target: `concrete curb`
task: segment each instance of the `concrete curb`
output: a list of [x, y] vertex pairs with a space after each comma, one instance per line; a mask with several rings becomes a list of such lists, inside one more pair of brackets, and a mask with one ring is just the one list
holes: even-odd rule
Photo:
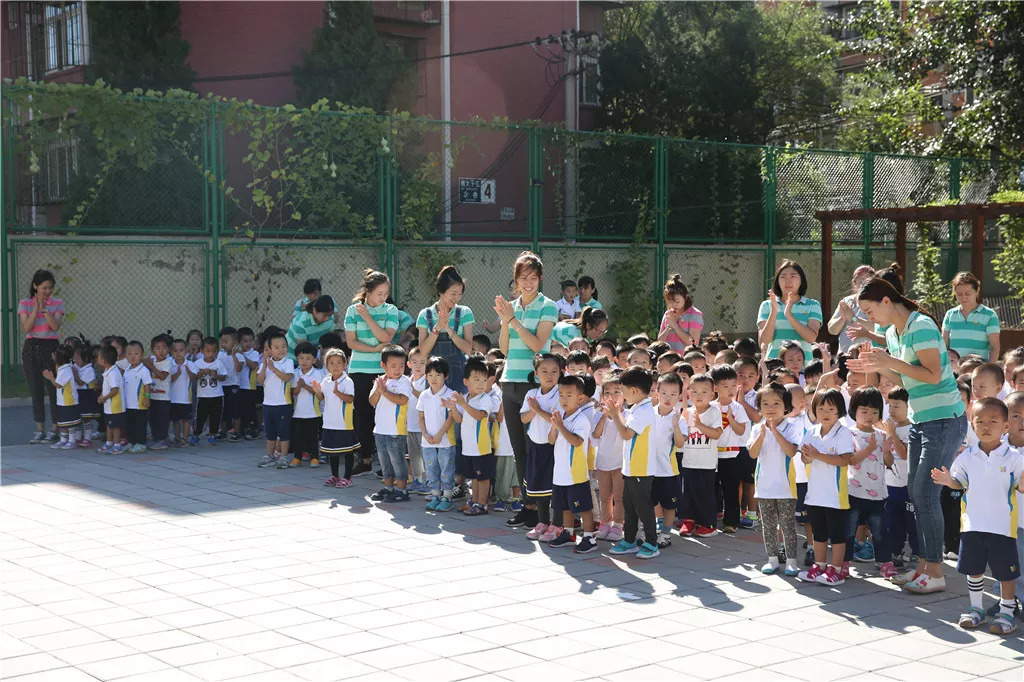
[[0, 408], [7, 408], [16, 407], [31, 406], [31, 398], [27, 397], [14, 397], [8, 398], [0, 399]]

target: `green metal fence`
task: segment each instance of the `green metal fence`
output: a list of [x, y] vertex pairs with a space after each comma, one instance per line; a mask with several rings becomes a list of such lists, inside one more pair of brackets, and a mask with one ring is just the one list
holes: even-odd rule
[[[183, 123], [169, 102], [126, 97], [119, 101], [145, 121], [145, 137], [111, 160], [109, 135], [79, 123], [90, 107], [111, 106], [110, 100], [75, 99], [59, 90], [36, 93], [34, 103], [51, 96], [79, 116], [34, 117], [5, 93], [2, 202], [4, 367], [17, 364], [16, 305], [34, 268], [58, 269], [58, 288], [76, 314], [67, 327], [94, 337], [113, 330], [146, 338], [159, 331], [199, 326], [283, 324], [307, 277], [318, 276], [342, 306], [356, 289], [362, 267], [382, 268], [393, 278], [395, 299], [412, 314], [432, 300], [431, 281], [444, 260], [455, 262], [471, 281], [465, 297], [481, 321], [493, 320], [493, 296], [506, 290], [512, 258], [525, 248], [545, 256], [545, 292], [557, 298], [557, 281], [591, 274], [606, 306], [642, 309], [653, 327], [661, 308], [660, 289], [669, 272], [682, 272], [713, 327], [752, 329], [754, 315], [777, 262], [796, 256], [807, 269], [813, 295], [820, 287], [819, 227], [815, 210], [909, 205], [948, 200], [982, 201], [996, 189], [1017, 185], [1020, 168], [994, 167], [984, 161], [704, 142], [509, 123], [446, 122], [323, 111], [298, 117], [291, 108], [235, 107], [210, 99], [207, 113]], [[837, 221], [833, 292], [844, 291], [847, 274], [861, 261], [881, 265], [893, 258], [894, 227], [883, 221]], [[939, 228], [948, 275], [961, 265], [959, 224]], [[622, 282], [621, 269], [628, 263], [638, 267], [642, 281]]]

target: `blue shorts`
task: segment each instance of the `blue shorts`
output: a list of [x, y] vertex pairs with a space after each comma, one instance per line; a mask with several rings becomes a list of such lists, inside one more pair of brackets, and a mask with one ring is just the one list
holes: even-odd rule
[[[589, 481], [566, 486], [554, 485], [551, 498], [551, 503], [553, 514], [559, 514], [565, 511], [569, 511], [576, 514], [593, 510], [593, 500]], [[555, 523], [560, 523], [561, 519], [557, 516], [552, 516]]]
[[125, 412], [120, 413], [114, 414], [104, 413], [105, 422], [108, 429], [125, 429], [126, 421]]
[[527, 438], [528, 446], [525, 480], [526, 492], [528, 496], [541, 497], [551, 497], [553, 487], [554, 449], [554, 444], [538, 444]]
[[682, 485], [681, 475], [676, 475], [672, 476], [658, 476], [653, 478], [652, 491], [651, 495], [653, 504], [662, 506], [663, 509], [676, 509], [681, 497]]
[[268, 406], [264, 405], [264, 426], [267, 441], [286, 441], [290, 440], [291, 423], [293, 410], [293, 405], [278, 405]]
[[466, 478], [480, 481], [493, 480], [496, 476], [496, 456], [492, 454], [487, 455], [473, 456], [467, 456], [463, 455], [467, 465], [469, 473], [465, 474]]
[[1008, 536], [978, 531], [961, 532], [957, 568], [958, 572], [965, 575], [983, 575], [987, 566], [991, 571], [992, 577], [998, 581], [1012, 581], [1021, 576], [1016, 540]]

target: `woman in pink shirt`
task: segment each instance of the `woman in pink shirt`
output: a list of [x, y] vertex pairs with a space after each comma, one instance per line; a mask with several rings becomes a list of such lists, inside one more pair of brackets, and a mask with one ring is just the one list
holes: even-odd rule
[[680, 274], [673, 274], [665, 284], [664, 293], [667, 309], [661, 322], [658, 340], [668, 343], [673, 351], [680, 352], [689, 346], [699, 346], [701, 333], [704, 325], [702, 312], [692, 304], [692, 298], [686, 286], [682, 281]]
[[[26, 337], [22, 349], [22, 364], [32, 399], [33, 417], [38, 429], [29, 443], [56, 443], [58, 430], [56, 424], [56, 394], [54, 386], [42, 376], [45, 368], [55, 373], [53, 354], [59, 343], [59, 331], [64, 315], [64, 305], [61, 300], [52, 297], [55, 286], [54, 274], [46, 270], [37, 270], [33, 276], [29, 297], [20, 301], [18, 309], [19, 322]], [[45, 432], [44, 390], [49, 398], [52, 426], [49, 432]]]

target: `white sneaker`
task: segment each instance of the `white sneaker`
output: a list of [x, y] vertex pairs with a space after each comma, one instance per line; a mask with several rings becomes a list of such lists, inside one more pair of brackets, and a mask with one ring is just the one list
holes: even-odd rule
[[62, 449], [69, 441], [66, 439], [53, 443], [50, 448], [55, 450]]
[[542, 523], [538, 523], [533, 529], [529, 530], [526, 534], [527, 539], [534, 540], [538, 540], [546, 533], [548, 529], [547, 525]]
[[946, 589], [945, 577], [934, 578], [922, 573], [915, 579], [903, 585], [903, 589], [914, 594], [926, 594], [943, 591]]

